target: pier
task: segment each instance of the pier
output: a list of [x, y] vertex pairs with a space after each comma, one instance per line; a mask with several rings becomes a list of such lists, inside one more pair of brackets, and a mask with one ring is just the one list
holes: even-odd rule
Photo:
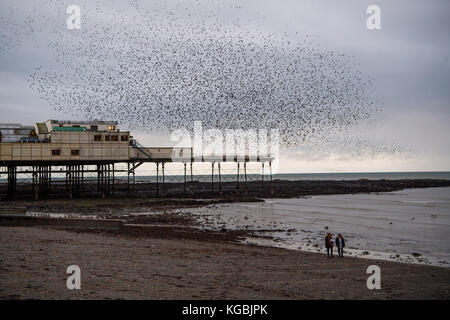
[[[43, 123], [37, 123], [33, 126], [22, 126], [18, 124], [0, 124], [0, 199], [30, 198], [37, 200], [44, 198], [70, 198], [88, 196], [105, 197], [141, 195], [152, 197], [182, 196], [187, 197], [216, 194], [257, 194], [261, 196], [270, 196], [272, 177], [272, 158], [267, 154], [253, 157], [232, 155], [214, 156], [194, 156], [192, 148], [158, 147], [145, 147], [132, 137], [128, 131], [119, 131], [115, 121], [71, 121], [49, 120]], [[137, 175], [137, 169], [144, 165], [154, 168], [154, 174], [145, 177]], [[167, 175], [167, 164], [176, 164], [182, 168], [179, 173]], [[259, 167], [259, 172], [248, 174], [248, 164]], [[196, 167], [202, 167], [203, 171], [200, 175], [195, 172]], [[207, 175], [204, 171], [206, 165], [211, 169]], [[229, 167], [224, 175], [224, 163]]]

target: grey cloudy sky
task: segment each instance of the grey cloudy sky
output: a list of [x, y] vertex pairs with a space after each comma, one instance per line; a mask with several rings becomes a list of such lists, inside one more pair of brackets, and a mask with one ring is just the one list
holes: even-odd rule
[[[221, 1], [193, 0], [191, 7], [194, 12], [198, 6], [199, 16], [207, 7], [219, 13], [210, 19], [220, 19], [223, 25], [239, 16], [242, 25], [250, 30], [257, 29], [268, 34], [286, 34], [295, 41], [297, 37], [311, 36], [323, 50], [333, 50], [355, 58], [360, 64], [359, 68], [366, 75], [372, 77], [376, 100], [382, 107], [382, 112], [368, 124], [364, 123], [353, 129], [358, 139], [366, 139], [374, 144], [374, 153], [354, 155], [351, 149], [356, 147], [350, 143], [339, 149], [329, 148], [300, 147], [295, 150], [284, 150], [282, 154], [281, 171], [288, 172], [365, 171], [433, 171], [450, 170], [450, 36], [450, 1], [424, 1], [416, 0], [378, 1], [350, 0], [337, 1], [263, 0]], [[130, 4], [138, 3], [145, 9], [158, 8], [163, 2], [168, 7], [177, 1], [32, 1], [10, 1], [0, 0], [0, 122], [12, 122], [31, 123], [51, 118], [65, 119], [74, 117], [63, 111], [57, 111], [30, 86], [29, 76], [38, 66], [60, 67], [47, 43], [53, 41], [56, 34], [50, 31], [67, 32], [65, 8], [72, 3], [82, 7], [82, 28], [91, 28], [93, 21], [100, 23], [113, 17], [124, 17], [121, 23], [135, 24], [127, 13], [132, 11]], [[366, 7], [376, 3], [381, 9], [381, 30], [370, 31], [366, 27]], [[168, 144], [168, 135], [147, 134], [142, 131], [134, 135], [147, 144]], [[383, 151], [383, 144], [408, 151], [387, 156]], [[224, 8], [225, 1], [233, 10]], [[184, 14], [174, 9], [173, 14]]]

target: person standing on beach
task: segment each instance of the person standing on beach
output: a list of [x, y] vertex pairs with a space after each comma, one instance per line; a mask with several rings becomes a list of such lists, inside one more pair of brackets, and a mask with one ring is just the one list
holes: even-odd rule
[[327, 256], [330, 257], [330, 256], [333, 257], [333, 242], [332, 237], [330, 233], [327, 233], [326, 237], [325, 238], [325, 246], [327, 250]]
[[338, 235], [335, 240], [338, 251], [338, 253], [339, 257], [343, 257], [343, 250], [345, 246], [345, 241], [341, 234], [338, 234]]

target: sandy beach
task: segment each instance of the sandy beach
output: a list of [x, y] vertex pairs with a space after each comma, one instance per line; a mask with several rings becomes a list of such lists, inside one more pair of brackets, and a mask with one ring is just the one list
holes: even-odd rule
[[[443, 268], [352, 258], [328, 258], [324, 255], [273, 248], [235, 244], [230, 237], [204, 234], [195, 236], [187, 230], [166, 229], [163, 235], [148, 230], [139, 233], [125, 232], [121, 235], [113, 232], [89, 233], [33, 227], [0, 227], [0, 246], [2, 254], [0, 264], [0, 298], [5, 299], [450, 299], [450, 270]], [[382, 290], [368, 290], [366, 286], [366, 268], [373, 263], [382, 269]], [[74, 263], [81, 268], [81, 290], [67, 290], [66, 285], [66, 267]]]
[[[0, 203], [0, 298], [5, 299], [450, 299], [450, 268], [347, 256], [327, 258], [321, 246], [314, 248], [320, 252], [301, 251], [242, 243], [251, 238], [257, 243], [273, 243], [277, 231], [295, 235], [279, 216], [272, 217], [273, 228], [259, 228], [257, 224], [250, 228], [236, 222], [233, 215], [234, 227], [215, 216], [199, 214], [199, 210], [214, 210], [226, 214], [223, 210], [237, 206], [263, 206], [267, 203], [257, 198], [185, 199], [113, 198], [105, 199], [52, 200], [32, 201], [10, 201]], [[68, 290], [66, 286], [66, 267], [77, 264], [81, 270], [81, 290]], [[369, 265], [378, 265], [381, 269], [381, 290], [368, 290], [366, 283], [368, 276], [366, 272]], [[311, 221], [302, 221], [306, 226], [315, 227]], [[350, 182], [346, 182], [350, 189], [357, 190]], [[120, 221], [120, 227], [115, 227], [114, 221]], [[77, 225], [77, 220], [90, 222]], [[234, 210], [235, 215], [243, 212]]]

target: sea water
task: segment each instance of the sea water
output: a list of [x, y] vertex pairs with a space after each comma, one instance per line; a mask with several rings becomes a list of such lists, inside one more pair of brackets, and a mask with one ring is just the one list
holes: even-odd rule
[[450, 188], [442, 188], [409, 189], [394, 192], [346, 195], [328, 195], [289, 199], [267, 199], [263, 202], [225, 204], [197, 210], [198, 216], [206, 228], [214, 228], [256, 230], [259, 235], [270, 235], [272, 239], [248, 238], [245, 242], [316, 252], [324, 252], [324, 237], [327, 232], [332, 233], [334, 238], [340, 232], [346, 240], [346, 255], [450, 267]]

